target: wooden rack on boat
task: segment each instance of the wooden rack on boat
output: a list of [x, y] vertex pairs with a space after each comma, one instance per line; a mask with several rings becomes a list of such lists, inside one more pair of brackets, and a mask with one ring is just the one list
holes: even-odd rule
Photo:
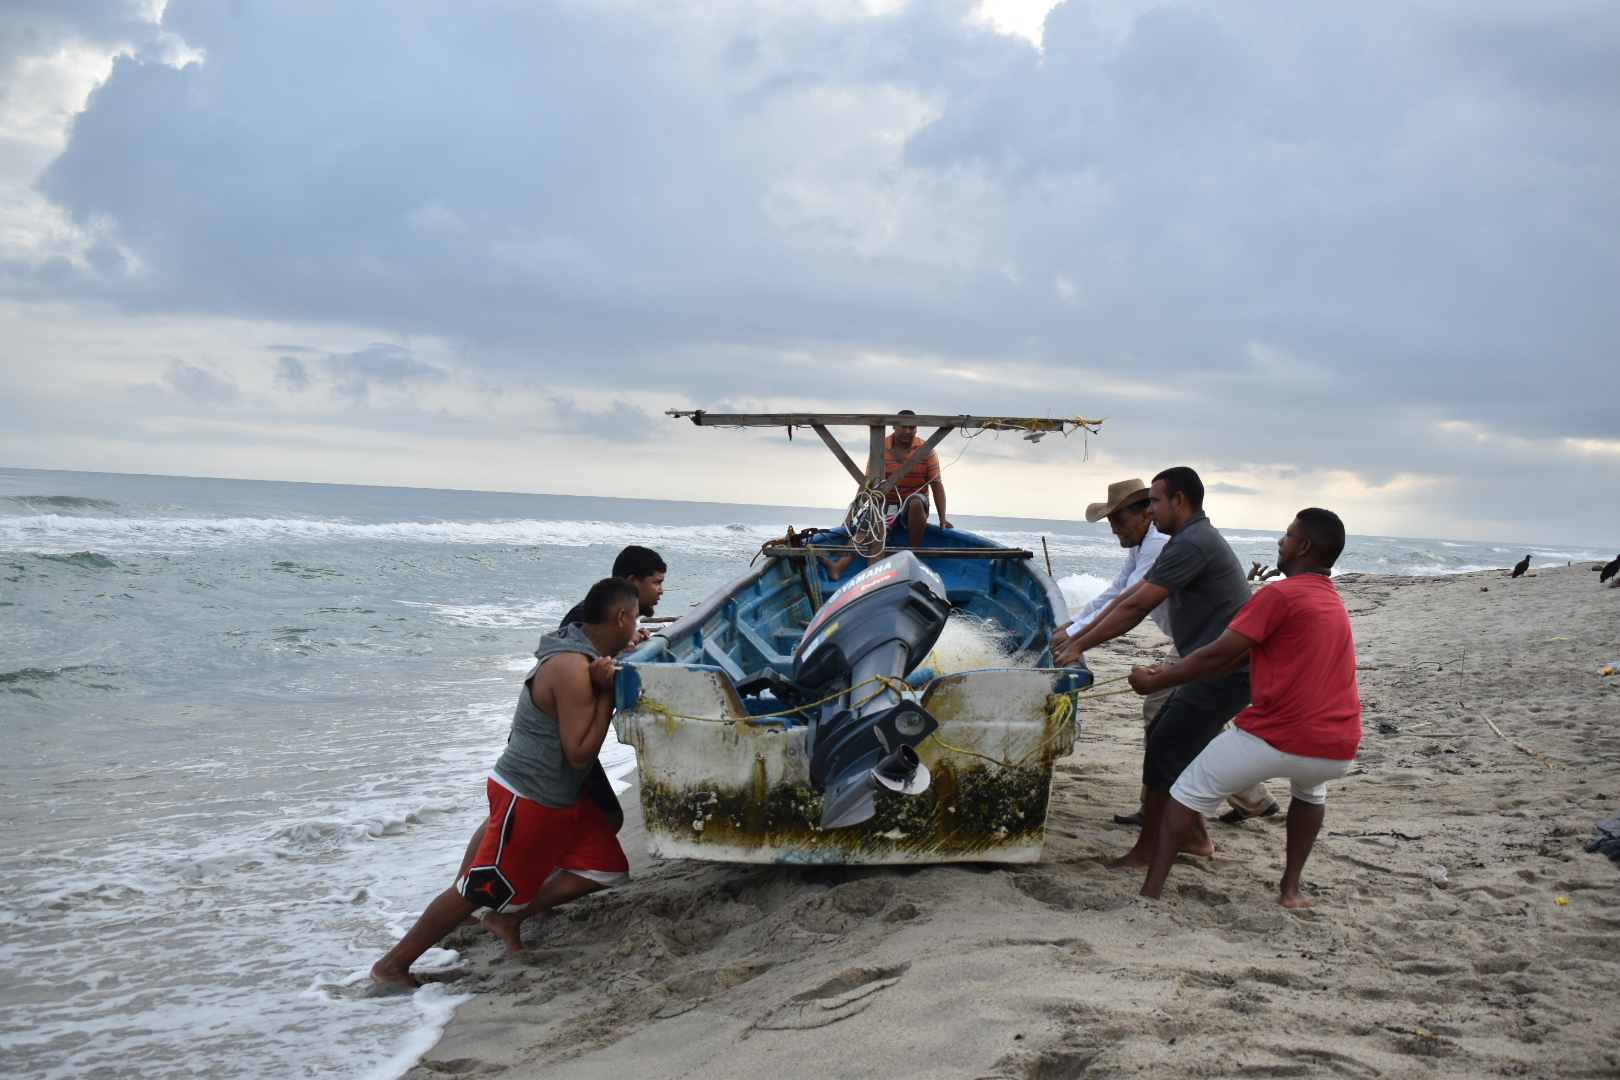
[[[891, 426], [936, 427], [936, 431], [907, 457], [897, 470], [875, 485], [875, 495], [886, 496], [912, 469], [951, 432], [958, 429], [984, 431], [1021, 431], [1027, 441], [1036, 442], [1049, 433], [1070, 434], [1074, 429], [1093, 433], [1104, 420], [1089, 420], [1076, 416], [1068, 418], [949, 415], [809, 413], [784, 413], [732, 414], [670, 409], [665, 414], [677, 418], [689, 418], [697, 427], [786, 428], [790, 439], [795, 428], [809, 428], [816, 433], [859, 485], [866, 486], [870, 477], [885, 477], [886, 429]], [[827, 429], [838, 426], [856, 426], [869, 428], [868, 468], [863, 471]]]
[[[885, 547], [880, 554], [871, 556], [872, 562], [908, 550], [921, 559], [999, 559], [1020, 560], [1033, 558], [1033, 553], [1026, 549], [970, 547]], [[814, 545], [794, 546], [776, 544], [762, 546], [761, 553], [767, 556], [783, 556], [802, 557], [806, 555], [828, 556], [863, 555], [855, 546]]]

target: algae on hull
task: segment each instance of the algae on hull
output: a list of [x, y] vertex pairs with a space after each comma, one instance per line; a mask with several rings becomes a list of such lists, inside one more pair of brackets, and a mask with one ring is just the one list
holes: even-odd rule
[[936, 685], [927, 702], [943, 727], [917, 748], [934, 779], [927, 791], [913, 796], [877, 791], [874, 817], [856, 827], [824, 831], [819, 825], [824, 797], [809, 784], [804, 728], [736, 716], [726, 687], [707, 677], [680, 688], [650, 684], [678, 682], [700, 674], [671, 667], [648, 672], [648, 693], [694, 701], [700, 689], [713, 686], [712, 719], [685, 719], [641, 708], [620, 717], [620, 738], [637, 749], [641, 778], [641, 804], [651, 852], [656, 856], [767, 863], [920, 863], [962, 861], [1034, 862], [1041, 851], [1055, 759], [1072, 750], [1075, 726], [1053, 720], [1050, 695], [1059, 673], [1037, 669], [997, 669], [952, 676]]
[[701, 848], [710, 847], [714, 859], [747, 861], [841, 863], [976, 861], [992, 857], [995, 849], [1039, 848], [1043, 841], [1052, 768], [1048, 761], [1010, 770], [977, 762], [959, 773], [948, 761], [935, 764], [935, 783], [920, 797], [879, 791], [874, 816], [859, 829], [823, 830], [819, 826], [824, 796], [804, 784], [779, 784], [758, 797], [753, 789], [720, 788], [692, 791], [653, 781], [644, 783], [640, 796], [652, 853], [660, 856], [666, 846], [680, 847], [683, 857], [704, 857]]

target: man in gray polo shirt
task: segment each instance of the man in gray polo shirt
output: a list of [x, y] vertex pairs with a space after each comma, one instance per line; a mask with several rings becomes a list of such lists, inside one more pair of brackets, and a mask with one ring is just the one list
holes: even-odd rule
[[[1171, 631], [1178, 653], [1184, 656], [1218, 638], [1251, 595], [1241, 563], [1202, 511], [1204, 485], [1192, 468], [1174, 467], [1156, 475], [1149, 491], [1155, 528], [1171, 537], [1145, 578], [1106, 615], [1083, 632], [1068, 648], [1082, 652], [1127, 633], [1161, 603], [1168, 603]], [[1249, 702], [1248, 667], [1228, 675], [1203, 679], [1178, 687], [1161, 710], [1147, 739], [1143, 770], [1143, 826], [1134, 847], [1111, 866], [1147, 871], [1161, 812], [1180, 773]], [[1183, 850], [1204, 856], [1213, 852], [1214, 847], [1201, 818]]]

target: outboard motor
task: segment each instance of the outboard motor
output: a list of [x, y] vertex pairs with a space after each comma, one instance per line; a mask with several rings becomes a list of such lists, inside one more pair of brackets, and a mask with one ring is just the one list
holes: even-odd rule
[[952, 610], [942, 579], [911, 552], [901, 552], [869, 567], [843, 585], [824, 605], [807, 628], [794, 662], [793, 683], [812, 700], [833, 696], [812, 720], [808, 736], [811, 783], [826, 794], [821, 826], [829, 829], [857, 824], [870, 818], [875, 810], [873, 795], [878, 786], [912, 795], [927, 789], [930, 776], [913, 749], [940, 725], [918, 704], [904, 701], [895, 689], [868, 680], [881, 675], [900, 683], [933, 648]]

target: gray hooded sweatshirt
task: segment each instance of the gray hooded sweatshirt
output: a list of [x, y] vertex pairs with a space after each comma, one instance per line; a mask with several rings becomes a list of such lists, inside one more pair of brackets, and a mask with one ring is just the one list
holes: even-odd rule
[[562, 748], [558, 721], [538, 708], [531, 698], [530, 685], [545, 661], [564, 653], [581, 653], [591, 660], [601, 655], [579, 625], [570, 625], [560, 630], [543, 636], [535, 652], [537, 663], [525, 679], [519, 696], [508, 744], [493, 770], [519, 795], [551, 809], [568, 809], [578, 802], [581, 787], [590, 769], [577, 770], [571, 766]]

